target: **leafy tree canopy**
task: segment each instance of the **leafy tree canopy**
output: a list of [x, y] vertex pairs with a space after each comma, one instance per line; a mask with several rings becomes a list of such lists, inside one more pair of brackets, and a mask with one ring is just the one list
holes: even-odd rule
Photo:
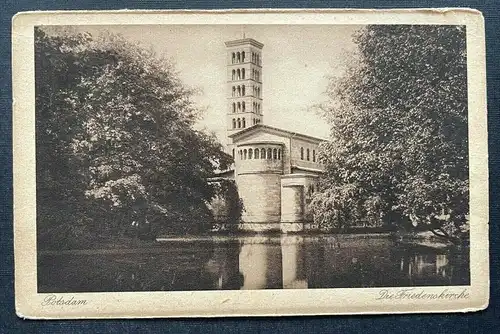
[[[205, 204], [215, 195], [216, 189], [205, 180], [217, 169], [226, 169], [232, 160], [222, 149], [215, 136], [193, 129], [199, 114], [191, 99], [195, 91], [183, 85], [171, 62], [138, 45], [133, 44], [116, 35], [94, 37], [88, 34], [49, 34], [36, 28], [35, 39], [36, 65], [37, 183], [40, 230], [50, 234], [54, 228], [60, 230], [62, 225], [73, 229], [76, 220], [86, 229], [98, 234], [107, 229], [118, 231], [154, 208], [172, 219], [161, 224], [164, 229], [188, 230], [198, 228], [194, 217], [181, 219], [182, 215], [210, 216]], [[68, 214], [74, 216], [72, 224], [66, 223]], [[176, 222], [180, 226], [167, 226]]]
[[440, 236], [454, 238], [466, 232], [468, 216], [468, 159], [467, 92], [465, 26], [400, 25], [375, 25], [363, 28], [353, 37], [358, 46], [358, 53], [343, 77], [331, 79], [328, 89], [329, 101], [320, 110], [331, 126], [331, 140], [322, 146], [321, 159], [325, 165], [326, 172], [321, 182], [321, 192], [317, 193], [313, 201], [315, 220], [321, 224], [340, 227], [363, 221], [367, 224], [377, 224], [382, 221], [401, 225], [405, 222], [427, 227]]

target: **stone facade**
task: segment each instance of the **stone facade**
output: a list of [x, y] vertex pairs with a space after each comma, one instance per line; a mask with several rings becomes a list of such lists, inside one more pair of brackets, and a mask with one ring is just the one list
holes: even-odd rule
[[227, 152], [235, 158], [234, 169], [225, 172], [225, 177], [231, 177], [235, 179], [239, 195], [243, 202], [244, 209], [239, 229], [255, 231], [280, 230], [283, 232], [300, 231], [311, 226], [312, 214], [307, 210], [310, 197], [317, 187], [318, 176], [322, 173], [322, 166], [318, 159], [318, 147], [322, 139], [273, 127], [263, 124], [262, 73], [262, 52], [263, 44], [249, 38], [226, 42], [227, 54], [227, 96], [228, 100], [226, 117], [227, 127]]

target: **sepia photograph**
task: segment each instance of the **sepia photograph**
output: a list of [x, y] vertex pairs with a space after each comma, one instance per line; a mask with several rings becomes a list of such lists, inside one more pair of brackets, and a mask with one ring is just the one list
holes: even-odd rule
[[[42, 294], [41, 307], [87, 305], [87, 293], [216, 291], [221, 290], [305, 290], [378, 288], [374, 299], [398, 299], [389, 288], [400, 288], [399, 299], [468, 299], [471, 282], [471, 229], [471, 170], [470, 79], [467, 24], [378, 23], [328, 24], [265, 24], [243, 19], [243, 23], [142, 24], [33, 24], [34, 127], [35, 203], [33, 228], [36, 247], [36, 294]], [[427, 287], [437, 288], [436, 292], [425, 292]]]

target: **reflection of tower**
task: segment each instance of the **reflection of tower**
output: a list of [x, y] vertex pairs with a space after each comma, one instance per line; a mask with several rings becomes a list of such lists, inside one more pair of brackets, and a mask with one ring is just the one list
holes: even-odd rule
[[245, 238], [241, 247], [239, 259], [240, 272], [243, 274], [244, 280], [242, 289], [275, 289], [282, 288], [282, 269], [281, 248], [280, 244], [270, 244], [268, 238], [256, 237], [251, 238]]
[[305, 259], [303, 237], [301, 236], [283, 236], [281, 240], [283, 276], [283, 289], [295, 289], [308, 288], [308, 283], [305, 271]]
[[[262, 108], [262, 58], [261, 51], [264, 45], [251, 38], [246, 38], [226, 42], [227, 54], [227, 111], [227, 136], [256, 124], [261, 123], [263, 119]], [[229, 153], [233, 153], [232, 139], [227, 138], [227, 142]]]

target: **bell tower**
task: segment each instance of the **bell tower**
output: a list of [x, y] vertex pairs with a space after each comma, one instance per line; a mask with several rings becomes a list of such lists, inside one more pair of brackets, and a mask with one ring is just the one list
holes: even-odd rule
[[[251, 38], [244, 38], [225, 42], [227, 59], [227, 101], [226, 128], [227, 136], [257, 124], [262, 123], [263, 119], [262, 90], [262, 52], [263, 44]], [[227, 138], [227, 144], [229, 153], [231, 153], [233, 147], [231, 138]]]

